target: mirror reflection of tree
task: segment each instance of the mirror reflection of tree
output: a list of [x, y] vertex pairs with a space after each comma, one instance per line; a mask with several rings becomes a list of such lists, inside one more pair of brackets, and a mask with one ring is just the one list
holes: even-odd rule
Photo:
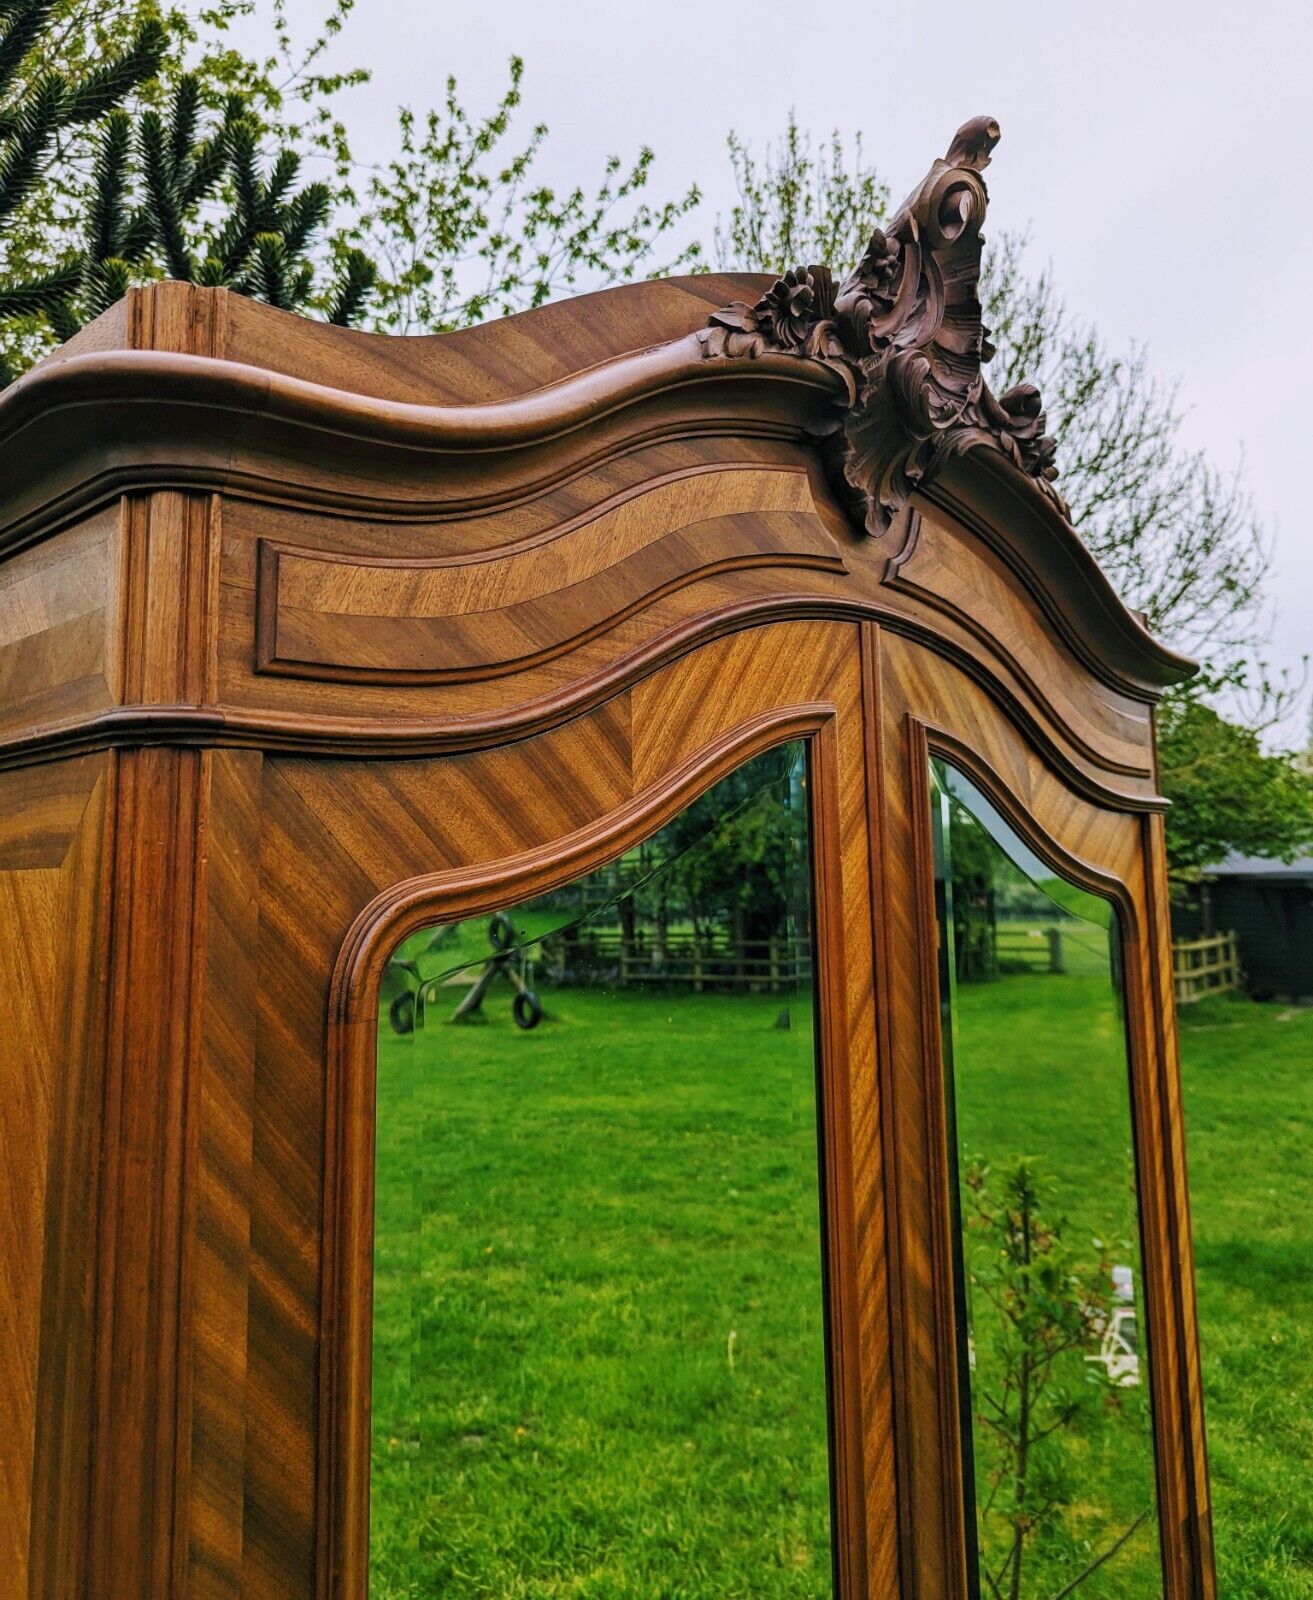
[[975, 1544], [975, 1594], [985, 1600], [1052, 1600], [1069, 1595], [1144, 1599], [1161, 1593], [1148, 1393], [1139, 1330], [1140, 1259], [1124, 1025], [1120, 1002], [1117, 921], [1111, 905], [1052, 875], [973, 785], [945, 763], [934, 770], [948, 1108], [958, 1176], [966, 1473]]

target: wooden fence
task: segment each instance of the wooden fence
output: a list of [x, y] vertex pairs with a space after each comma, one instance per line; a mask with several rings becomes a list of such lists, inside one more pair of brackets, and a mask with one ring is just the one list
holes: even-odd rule
[[614, 927], [579, 929], [572, 937], [552, 936], [542, 946], [542, 966], [555, 985], [602, 984], [620, 988], [662, 986], [704, 990], [744, 988], [764, 992], [784, 992], [811, 982], [811, 942], [782, 938], [754, 941], [714, 935], [669, 934], [663, 942], [645, 927], [628, 939]]
[[[646, 927], [627, 940], [618, 928], [591, 928], [564, 939], [558, 934], [543, 942], [541, 962], [553, 982], [566, 985], [602, 983], [618, 987], [668, 986], [702, 990], [743, 988], [764, 992], [782, 992], [811, 981], [811, 942], [781, 938], [761, 941], [735, 940], [721, 934], [698, 939], [687, 933], [670, 934], [663, 943]], [[1177, 1002], [1186, 1005], [1208, 994], [1228, 992], [1242, 987], [1237, 935], [1229, 932], [1207, 937], [1173, 942], [1173, 972]], [[965, 977], [991, 976], [1006, 970], [1062, 973], [1066, 970], [1063, 931], [1058, 927], [1011, 927], [1002, 922], [990, 929], [989, 947]]]
[[1188, 1004], [1208, 994], [1220, 993], [1238, 989], [1243, 981], [1236, 932], [1226, 932], [1207, 937], [1175, 941], [1173, 945], [1173, 972], [1177, 1004]]
[[994, 956], [996, 969], [1001, 971], [1023, 969], [1062, 974], [1065, 970], [1062, 928], [1056, 926], [1038, 927], [1014, 926], [999, 922], [994, 930]]
[[1063, 973], [1067, 972], [1063, 929], [1058, 925], [1011, 924], [1003, 921], [978, 919], [957, 924], [956, 932], [957, 979], [965, 982], [993, 980], [1005, 974], [1036, 973]]

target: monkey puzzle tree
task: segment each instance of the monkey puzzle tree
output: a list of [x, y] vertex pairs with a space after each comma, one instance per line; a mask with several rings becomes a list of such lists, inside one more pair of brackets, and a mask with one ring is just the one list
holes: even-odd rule
[[[100, 121], [156, 71], [167, 44], [162, 23], [148, 18], [133, 29], [122, 48], [79, 75], [46, 66], [32, 72], [32, 54], [51, 22], [56, 0], [0, 0], [0, 233], [41, 181], [62, 133]], [[82, 263], [69, 259], [40, 274], [0, 278], [0, 321], [38, 315], [73, 291], [81, 276]], [[13, 376], [0, 356], [0, 383]]]
[[[128, 127], [95, 127], [77, 146], [57, 150], [0, 245], [0, 278], [37, 287], [0, 316], [0, 364], [13, 377], [134, 282], [164, 276], [225, 285], [283, 307], [398, 332], [434, 332], [540, 303], [560, 291], [666, 270], [653, 248], [699, 200], [696, 188], [677, 200], [649, 206], [643, 197], [654, 157], [644, 148], [631, 163], [609, 156], [598, 181], [557, 189], [541, 181], [535, 168], [548, 130], [540, 123], [520, 139], [512, 126], [521, 101], [522, 62], [512, 59], [509, 85], [487, 116], [472, 115], [448, 78], [442, 104], [420, 116], [399, 112], [398, 154], [365, 176], [335, 110], [335, 96], [368, 76], [361, 71], [325, 72], [322, 55], [352, 9], [353, 0], [331, 0], [308, 45], [294, 41], [284, 5], [271, 5], [275, 50], [265, 59], [247, 57], [225, 37], [232, 22], [252, 9], [246, 0], [214, 0], [196, 17], [152, 0], [126, 0], [105, 12], [89, 0], [49, 0], [23, 69], [30, 75], [46, 61], [120, 49], [137, 17], [158, 12], [168, 40], [158, 77], [125, 106]], [[293, 193], [297, 172], [308, 157], [323, 163], [326, 175]], [[691, 265], [698, 252], [690, 245], [677, 260]]]
[[[103, 18], [75, 0], [0, 0], [0, 385], [8, 381], [54, 340], [63, 340], [121, 296], [130, 284], [162, 276], [236, 289], [286, 309], [315, 310], [341, 324], [359, 320], [376, 274], [364, 253], [348, 246], [320, 249], [333, 210], [334, 190], [323, 180], [296, 187], [304, 152], [260, 119], [267, 102], [230, 58], [205, 56], [203, 72], [178, 71], [189, 26], [180, 12], [158, 17], [146, 3]], [[104, 59], [92, 69], [85, 65], [99, 50]]]
[[238, 95], [230, 95], [218, 113], [205, 112], [199, 79], [189, 74], [179, 79], [165, 109], [146, 108], [135, 118], [119, 107], [105, 115], [95, 148], [83, 237], [58, 270], [11, 291], [10, 313], [42, 314], [60, 341], [121, 297], [132, 282], [164, 274], [176, 280], [231, 288], [293, 311], [319, 302], [331, 322], [350, 323], [358, 318], [375, 276], [372, 265], [359, 250], [346, 250], [327, 287], [320, 284], [311, 250], [331, 214], [331, 191], [320, 181], [295, 189], [301, 157], [284, 148], [264, 167], [259, 129]]

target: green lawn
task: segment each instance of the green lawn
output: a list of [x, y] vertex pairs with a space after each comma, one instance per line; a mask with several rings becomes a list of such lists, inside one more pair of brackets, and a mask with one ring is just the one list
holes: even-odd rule
[[1181, 1010], [1181, 1037], [1198, 1293], [1220, 1594], [1226, 1600], [1309, 1600], [1313, 1595], [1313, 1011], [1218, 997]]
[[413, 1596], [588, 1597], [629, 1600], [820, 1596], [828, 1592], [829, 1519], [812, 1050], [807, 1005], [793, 1004], [791, 1029], [776, 1028], [782, 998], [544, 992], [549, 1017], [531, 1033], [514, 1028], [502, 985], [487, 1000], [484, 1024], [452, 1028], [437, 1020], [411, 1041], [384, 1032], [380, 1040], [372, 1567], [374, 1600]]
[[[446, 1027], [442, 1003], [412, 1041], [381, 1033], [372, 1571], [375, 1600], [451, 1595], [636, 1600], [827, 1596], [828, 1531], [810, 1038], [795, 1002], [792, 1030], [777, 1030], [778, 996], [548, 994], [549, 1019], [531, 1034], [513, 1028], [505, 989], [493, 989], [482, 1026]], [[1214, 999], [1183, 1013], [1182, 1042], [1220, 1584], [1225, 1600], [1310, 1600], [1313, 1580], [1313, 1013]], [[986, 1155], [1039, 1153], [1065, 1180], [1061, 1203], [1076, 1229], [1108, 1228], [1127, 1143], [1116, 1069], [1120, 1041], [1095, 932], [1088, 963], [1072, 958], [1068, 977], [1022, 976], [958, 989], [959, 1114]], [[1110, 1566], [1078, 1592], [1090, 1596], [1149, 1592]], [[461, 932], [453, 946], [425, 957], [430, 972], [483, 952]], [[1118, 1461], [1094, 1469], [1106, 1493]]]
[[[1181, 1009], [1181, 1043], [1201, 1335], [1220, 1595], [1227, 1600], [1309, 1600], [1313, 1595], [1313, 1011], [1220, 997]], [[1108, 1008], [1073, 998], [1079, 986], [1062, 983], [1062, 1007], [1043, 1004], [1043, 977], [958, 988], [958, 1047], [962, 1065], [987, 1058], [992, 1069], [982, 1075], [958, 1074], [969, 1103], [959, 1113], [986, 1146], [1041, 1150], [1064, 1172], [1113, 1170], [1120, 1123], [1109, 1073], [1083, 1073], [1084, 1093], [1061, 1093], [1057, 1064], [1074, 1062], [1073, 1043], [1079, 1040], [1081, 1059], [1112, 1058]], [[1045, 1097], [1024, 1092], [1047, 1076], [1065, 1109], [1061, 1119], [1025, 1108], [1042, 1106]], [[1090, 1191], [1076, 1185], [1064, 1198], [1073, 1221], [1087, 1220]]]
[[[1015, 974], [956, 986], [954, 1036], [957, 1132], [968, 1161], [987, 1163], [996, 1173], [1025, 1156], [1052, 1186], [1045, 1212], [1092, 1293], [1111, 1293], [1111, 1264], [1131, 1267], [1138, 1290], [1140, 1279], [1124, 1028], [1109, 976], [1107, 934], [1100, 928], [1070, 923], [1064, 928], [1065, 974]], [[1081, 1600], [1151, 1600], [1160, 1591], [1160, 1564], [1153, 1518], [1152, 1447], [1145, 1386], [1110, 1388], [1101, 1367], [1084, 1360], [1088, 1344], [1058, 1358], [1031, 1428], [1048, 1436], [1032, 1453], [1029, 1475], [1038, 1526], [1025, 1540], [1022, 1593], [1026, 1600], [1046, 1600], [1075, 1581], [1124, 1535], [1129, 1535], [1114, 1557], [1079, 1581]], [[1018, 1406], [1006, 1388], [1005, 1323], [977, 1286], [970, 1294], [975, 1363], [972, 1387], [978, 1503], [987, 1503], [996, 1470], [1003, 1480], [980, 1524], [982, 1571], [1001, 1575], [1016, 1529], [1005, 1513], [1015, 1465], [1000, 1444], [990, 1399], [1016, 1417]], [[993, 1229], [965, 1234], [968, 1265], [974, 1277], [987, 1279], [999, 1254], [1000, 1235]], [[1047, 1517], [1039, 1509], [1052, 1501], [1058, 1509]]]

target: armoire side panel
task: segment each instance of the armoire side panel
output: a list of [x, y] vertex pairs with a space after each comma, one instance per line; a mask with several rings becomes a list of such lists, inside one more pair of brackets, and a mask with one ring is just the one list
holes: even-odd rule
[[181, 1591], [190, 1600], [238, 1600], [241, 1595], [247, 1410], [253, 1133], [252, 1100], [256, 1038], [255, 975], [258, 943], [260, 803], [263, 757], [259, 751], [219, 750], [210, 754], [202, 918], [202, 993], [199, 1001], [200, 1035], [192, 1098], [189, 1203], [192, 1252], [182, 1314], [191, 1331], [180, 1392], [181, 1451], [186, 1469], [179, 1474], [176, 1549]]
[[0, 1564], [7, 1596], [73, 1595], [80, 1578], [90, 1403], [92, 1231], [100, 1050], [99, 1002], [104, 936], [104, 825], [110, 758], [97, 756], [0, 774], [0, 991], [5, 997], [4, 1042], [0, 1057], [0, 1318]]

